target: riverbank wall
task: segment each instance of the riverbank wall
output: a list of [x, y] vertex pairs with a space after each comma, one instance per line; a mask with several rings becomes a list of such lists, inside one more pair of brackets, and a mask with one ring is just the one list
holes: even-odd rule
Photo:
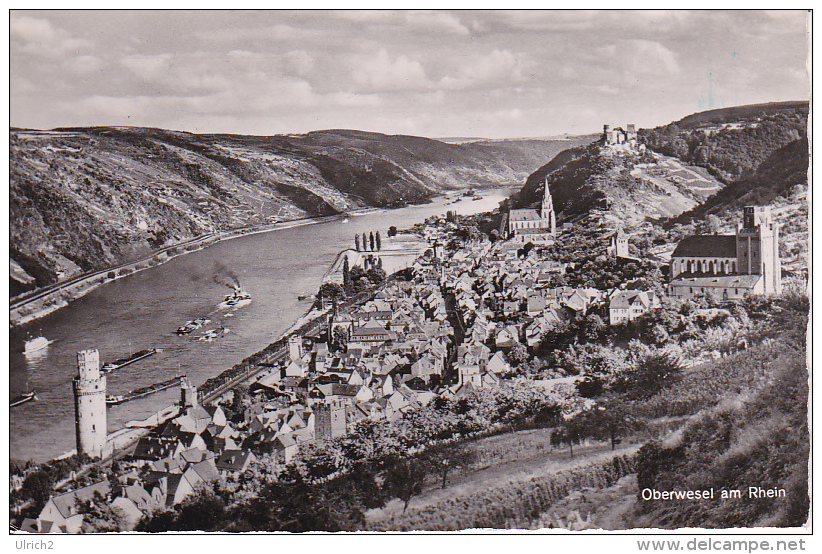
[[384, 270], [386, 274], [390, 275], [412, 266], [415, 260], [421, 256], [427, 250], [433, 248], [429, 242], [417, 236], [404, 234], [391, 237], [382, 242], [382, 249], [375, 251], [359, 251], [352, 248], [341, 251], [322, 278], [322, 283], [332, 283], [343, 284], [343, 274], [342, 270], [345, 258], [348, 259], [349, 267], [360, 267], [367, 269], [376, 265]]

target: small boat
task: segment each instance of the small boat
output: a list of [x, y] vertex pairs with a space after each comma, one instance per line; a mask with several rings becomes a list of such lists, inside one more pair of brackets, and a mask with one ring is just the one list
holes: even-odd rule
[[107, 373], [133, 363], [157, 353], [159, 350], [155, 348], [144, 350], [142, 350], [131, 355], [125, 358], [119, 359], [114, 362], [104, 364], [101, 369], [103, 373]]
[[33, 390], [31, 392], [20, 395], [16, 397], [10, 401], [10, 407], [14, 407], [33, 400], [37, 400], [36, 394]]
[[236, 285], [232, 294], [226, 296], [223, 302], [222, 302], [217, 306], [221, 309], [225, 309], [232, 307], [240, 308], [251, 303], [251, 297], [249, 293], [244, 290], [240, 285]]
[[225, 335], [229, 332], [229, 329], [222, 327], [218, 329], [212, 329], [205, 332], [198, 340], [206, 342], [211, 342], [215, 339]]
[[164, 390], [174, 386], [179, 383], [182, 376], [177, 376], [171, 379], [145, 387], [131, 391], [123, 395], [106, 395], [106, 404], [113, 405], [122, 403]]
[[42, 336], [40, 336], [33, 339], [27, 340], [25, 342], [24, 354], [30, 354], [36, 352], [45, 348], [49, 345], [51, 341]]
[[300, 301], [307, 299], [307, 294], [301, 294], [297, 297], [299, 302]]
[[189, 321], [185, 324], [177, 329], [177, 335], [184, 335], [189, 334], [195, 330], [210, 322], [210, 320], [203, 318], [197, 318], [197, 319]]

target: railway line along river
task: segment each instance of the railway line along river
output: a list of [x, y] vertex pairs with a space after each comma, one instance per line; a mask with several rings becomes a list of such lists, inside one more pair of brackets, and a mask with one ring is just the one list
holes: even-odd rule
[[[342, 220], [300, 226], [244, 236], [219, 243], [99, 287], [61, 309], [42, 318], [10, 330], [10, 398], [34, 389], [39, 400], [10, 409], [10, 458], [45, 462], [75, 447], [74, 414], [71, 380], [77, 373], [76, 354], [79, 350], [97, 348], [102, 361], [112, 361], [146, 348], [159, 348], [161, 352], [107, 374], [107, 394], [115, 395], [169, 379], [179, 373], [186, 373], [194, 384], [201, 383], [275, 341], [309, 306], [322, 278], [339, 251], [353, 245], [354, 235], [379, 231], [385, 243], [389, 225], [402, 229], [451, 209], [465, 215], [493, 210], [507, 194], [508, 189], [481, 190], [482, 201], [464, 197], [437, 197], [433, 203], [349, 217], [347, 223]], [[131, 420], [142, 419], [173, 402], [180, 394], [176, 387], [108, 408], [108, 432], [113, 432]], [[239, 308], [219, 309], [217, 305], [231, 292], [227, 285], [236, 277], [253, 298], [251, 303]], [[42, 335], [52, 341], [47, 348], [25, 356], [22, 351], [27, 334]], [[189, 335], [178, 336], [175, 330], [185, 322], [202, 316], [212, 321]], [[222, 328], [229, 330], [210, 342], [197, 340], [206, 330]]]

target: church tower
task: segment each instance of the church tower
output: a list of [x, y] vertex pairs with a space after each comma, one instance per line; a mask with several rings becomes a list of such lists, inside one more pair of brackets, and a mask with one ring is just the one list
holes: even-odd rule
[[99, 352], [95, 349], [77, 352], [78, 376], [72, 380], [75, 404], [76, 447], [78, 454], [85, 454], [92, 458], [98, 458], [102, 456], [107, 437], [106, 404], [105, 400], [106, 392], [106, 376], [100, 372]]
[[542, 202], [540, 215], [541, 221], [541, 227], [549, 230], [552, 235], [556, 235], [556, 220], [551, 193], [550, 194], [548, 179], [546, 178], [544, 185], [544, 194]]
[[781, 262], [779, 254], [778, 238], [779, 234], [778, 224], [773, 222], [770, 207], [766, 206], [746, 206], [743, 210], [743, 221], [739, 224], [736, 235], [737, 269], [737, 274], [762, 275], [764, 280], [763, 287], [763, 294], [781, 294]]

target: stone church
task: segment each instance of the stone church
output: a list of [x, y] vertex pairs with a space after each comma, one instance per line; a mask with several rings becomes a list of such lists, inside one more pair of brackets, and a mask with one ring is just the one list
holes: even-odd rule
[[556, 234], [556, 218], [547, 179], [545, 183], [545, 190], [540, 210], [530, 209], [511, 209], [508, 218], [508, 238], [516, 242], [526, 243], [531, 242], [535, 244], [547, 244], [552, 243]]
[[718, 299], [724, 300], [741, 298], [746, 294], [776, 295], [781, 293], [781, 263], [779, 253], [779, 228], [772, 218], [770, 207], [748, 206], [743, 209], [743, 220], [738, 226], [736, 235], [698, 235], [685, 238], [678, 245], [671, 258], [669, 294], [676, 297], [687, 298], [699, 293], [709, 293]]

